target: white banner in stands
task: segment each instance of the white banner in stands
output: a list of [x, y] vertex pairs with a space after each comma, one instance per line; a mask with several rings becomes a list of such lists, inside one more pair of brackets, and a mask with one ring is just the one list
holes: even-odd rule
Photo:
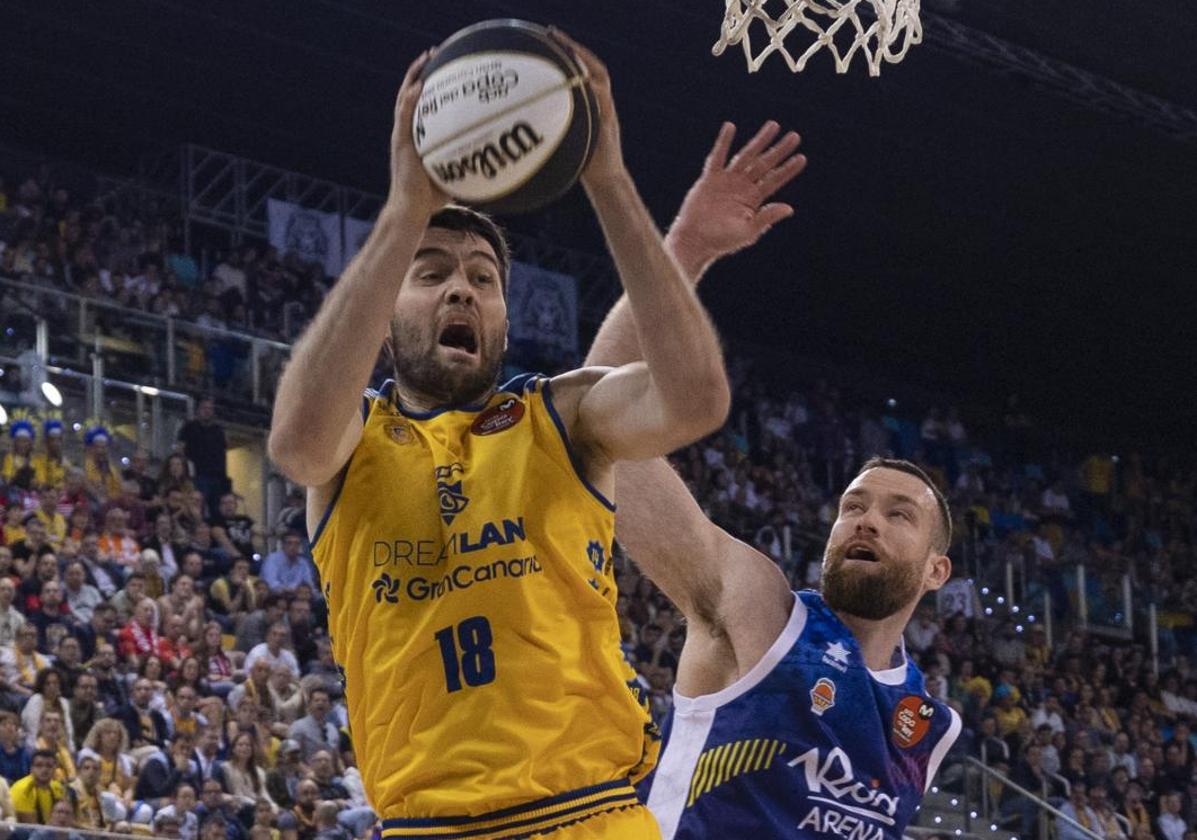
[[578, 349], [577, 308], [577, 278], [520, 262], [513, 262], [508, 293], [509, 338], [513, 343], [526, 342], [574, 354]]
[[343, 268], [341, 218], [339, 214], [311, 210], [294, 203], [272, 199], [268, 199], [267, 212], [270, 244], [279, 250], [281, 256], [291, 251], [304, 260], [320, 262], [328, 276], [337, 277]]
[[[536, 346], [568, 354], [576, 354], [578, 350], [577, 307], [577, 280], [572, 276], [543, 269], [527, 263], [512, 262], [508, 294], [509, 337], [512, 343]], [[329, 276], [337, 277], [366, 241], [373, 227], [373, 222], [350, 217], [344, 217], [344, 248], [342, 252], [340, 215], [309, 210], [292, 203], [269, 199], [268, 204], [270, 241], [282, 254], [292, 250], [306, 260], [320, 260]]]

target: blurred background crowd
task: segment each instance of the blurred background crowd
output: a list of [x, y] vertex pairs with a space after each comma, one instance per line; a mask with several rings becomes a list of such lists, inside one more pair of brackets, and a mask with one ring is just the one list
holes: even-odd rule
[[[366, 836], [375, 825], [356, 769], [336, 667], [324, 631], [324, 606], [308, 549], [302, 494], [292, 491], [273, 522], [254, 522], [228, 478], [220, 402], [205, 397], [164, 460], [129, 446], [98, 420], [12, 414], [4, 433], [0, 493], [0, 809], [5, 820], [67, 828], [143, 831], [192, 840], [314, 840]], [[975, 756], [1107, 838], [1197, 838], [1197, 669], [1197, 577], [1194, 573], [1197, 475], [1190, 453], [1087, 452], [1068, 446], [1068, 434], [1039, 429], [1033, 408], [1011, 397], [1001, 418], [975, 417], [964, 407], [888, 401], [826, 381], [779, 381], [769, 358], [746, 350], [731, 359], [736, 404], [724, 431], [675, 454], [673, 463], [711, 519], [775, 560], [796, 588], [818, 585], [822, 549], [840, 492], [859, 464], [876, 453], [908, 458], [924, 466], [950, 498], [956, 528], [954, 580], [919, 608], [906, 633], [906, 649], [927, 675], [929, 691], [957, 707], [966, 725], [955, 751]], [[185, 253], [170, 212], [80, 203], [43, 173], [0, 179], [0, 276], [212, 327], [289, 340], [316, 309], [328, 286], [320, 268], [256, 245], [196, 258]], [[656, 719], [666, 715], [686, 624], [663, 596], [621, 555], [619, 611], [626, 654], [636, 667]], [[238, 364], [217, 341], [196, 350], [193, 382], [220, 390]], [[1030, 837], [1038, 813], [1008, 787], [990, 790], [1010, 831]], [[112, 316], [104, 331], [137, 341], [136, 327]], [[21, 312], [20, 294], [6, 291], [4, 314]]]

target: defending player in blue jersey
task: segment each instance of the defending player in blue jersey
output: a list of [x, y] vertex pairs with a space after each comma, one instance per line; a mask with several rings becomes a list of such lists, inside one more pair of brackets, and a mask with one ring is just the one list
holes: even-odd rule
[[[774, 562], [710, 523], [667, 462], [659, 460], [617, 466], [617, 535], [633, 559], [685, 614], [688, 625], [662, 759], [640, 789], [667, 838], [899, 838], [960, 729], [959, 715], [927, 694], [922, 676], [902, 647], [902, 632], [920, 598], [949, 580], [951, 522], [945, 499], [920, 469], [908, 462], [876, 459], [867, 463], [845, 491], [825, 551], [821, 592], [793, 592]], [[791, 208], [762, 202], [803, 167], [796, 134], [769, 145], [779, 130], [770, 123], [728, 163], [731, 132], [726, 126], [666, 240], [676, 259], [695, 283], [712, 260], [750, 244]], [[620, 365], [638, 358], [639, 350], [630, 310], [620, 301], [596, 337], [588, 364]]]

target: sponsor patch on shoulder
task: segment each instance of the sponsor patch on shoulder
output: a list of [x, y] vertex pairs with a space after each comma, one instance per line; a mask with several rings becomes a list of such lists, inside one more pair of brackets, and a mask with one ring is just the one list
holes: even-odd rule
[[499, 433], [517, 424], [525, 414], [525, 407], [523, 402], [517, 398], [511, 397], [481, 413], [471, 426], [470, 430], [473, 435], [484, 436]]
[[836, 687], [835, 683], [829, 679], [824, 677], [819, 679], [810, 691], [810, 695], [812, 703], [811, 709], [814, 714], [821, 717], [824, 713], [835, 705]]
[[387, 430], [392, 439], [397, 443], [402, 445], [410, 443], [414, 441], [414, 437], [408, 425], [406, 424], [390, 425]]
[[928, 699], [915, 695], [908, 695], [900, 701], [894, 711], [892, 729], [895, 744], [901, 748], [910, 748], [922, 741], [929, 731], [931, 719], [935, 712], [935, 707]]

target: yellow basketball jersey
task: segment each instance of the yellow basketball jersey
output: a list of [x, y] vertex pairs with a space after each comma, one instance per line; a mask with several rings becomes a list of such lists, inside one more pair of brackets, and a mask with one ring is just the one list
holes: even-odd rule
[[33, 456], [28, 456], [22, 457], [11, 452], [5, 454], [0, 462], [0, 476], [4, 481], [9, 482], [13, 481], [19, 471], [26, 468], [33, 468], [36, 474], [36, 468], [33, 462]]
[[49, 485], [61, 489], [65, 483], [66, 470], [70, 465], [64, 460], [51, 459], [47, 453], [39, 453], [33, 457], [32, 462], [35, 472], [37, 485]]
[[583, 788], [595, 802], [612, 783], [631, 798], [627, 782], [648, 772], [656, 758], [657, 738], [621, 650], [612, 559], [614, 509], [577, 471], [545, 377], [524, 376], [505, 385], [483, 405], [418, 414], [400, 411], [389, 386], [366, 397], [364, 429], [340, 488], [313, 537], [313, 553], [326, 593], [334, 653], [345, 674], [350, 726], [366, 790], [388, 836], [410, 836], [400, 827], [407, 818], [474, 816], [533, 803]]

